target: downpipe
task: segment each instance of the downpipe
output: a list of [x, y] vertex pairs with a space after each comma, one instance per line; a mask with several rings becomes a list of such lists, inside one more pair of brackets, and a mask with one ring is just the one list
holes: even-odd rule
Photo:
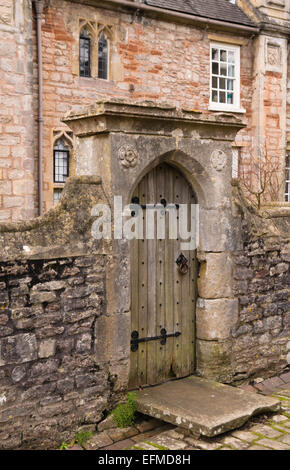
[[37, 49], [38, 78], [38, 114], [37, 118], [38, 126], [38, 214], [40, 217], [43, 213], [43, 82], [42, 49], [42, 27], [41, 29], [42, 14], [44, 6], [44, 0], [33, 0], [36, 16]]

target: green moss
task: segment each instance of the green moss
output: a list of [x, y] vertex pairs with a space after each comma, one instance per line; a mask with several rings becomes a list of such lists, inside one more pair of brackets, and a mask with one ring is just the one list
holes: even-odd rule
[[161, 445], [158, 445], [158, 444], [147, 441], [144, 441], [145, 443], [154, 447], [158, 449], [159, 450], [169, 450], [168, 448]]
[[74, 439], [74, 443], [76, 443], [80, 445], [82, 447], [84, 447], [85, 443], [93, 436], [93, 432], [87, 431], [88, 432], [83, 431], [78, 433], [77, 433]]
[[134, 423], [136, 415], [136, 406], [135, 399], [136, 401], [136, 396], [133, 392], [129, 392], [127, 396], [127, 401], [123, 404], [119, 404], [112, 412], [113, 417], [115, 422], [119, 428], [125, 428], [130, 426]]
[[65, 442], [62, 442], [61, 447], [60, 445], [59, 450], [69, 450], [69, 448], [75, 446], [73, 445], [78, 444], [82, 447], [84, 447], [84, 444], [93, 436], [93, 432], [88, 432], [82, 431], [78, 433], [77, 433], [73, 440], [69, 443]]

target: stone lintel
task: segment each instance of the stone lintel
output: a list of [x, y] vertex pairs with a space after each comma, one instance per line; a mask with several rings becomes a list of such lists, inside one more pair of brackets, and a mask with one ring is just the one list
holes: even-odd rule
[[163, 104], [157, 105], [147, 102], [141, 103], [128, 103], [121, 101], [100, 101], [95, 104], [80, 110], [69, 113], [63, 120], [73, 131], [77, 136], [82, 137], [101, 133], [114, 132], [119, 132], [143, 134], [147, 133], [159, 135], [172, 135], [173, 131], [180, 128], [185, 131], [197, 127], [203, 126], [219, 128], [224, 135], [226, 127], [228, 136], [224, 136], [222, 140], [234, 140], [236, 132], [245, 126], [244, 122], [237, 114], [220, 112], [212, 113], [205, 113], [194, 109], [178, 108]]

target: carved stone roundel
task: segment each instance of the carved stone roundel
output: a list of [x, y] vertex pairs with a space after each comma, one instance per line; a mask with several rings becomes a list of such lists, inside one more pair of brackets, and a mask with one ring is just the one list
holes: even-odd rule
[[212, 152], [211, 157], [211, 163], [214, 169], [215, 169], [218, 171], [220, 171], [225, 167], [227, 160], [226, 154], [221, 150], [216, 150]]
[[126, 168], [135, 167], [137, 163], [138, 155], [138, 154], [136, 150], [133, 146], [129, 145], [124, 145], [119, 149], [118, 153], [118, 157], [122, 166]]

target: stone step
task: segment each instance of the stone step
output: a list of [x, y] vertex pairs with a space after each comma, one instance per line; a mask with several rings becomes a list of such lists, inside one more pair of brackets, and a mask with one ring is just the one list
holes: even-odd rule
[[272, 412], [280, 410], [280, 401], [275, 398], [262, 396], [262, 395], [194, 376], [191, 376], [183, 379], [171, 381], [157, 386], [149, 387], [137, 392], [136, 405], [139, 412], [189, 430], [194, 433], [210, 437], [215, 436], [242, 426], [250, 418], [254, 415], [265, 412]]

